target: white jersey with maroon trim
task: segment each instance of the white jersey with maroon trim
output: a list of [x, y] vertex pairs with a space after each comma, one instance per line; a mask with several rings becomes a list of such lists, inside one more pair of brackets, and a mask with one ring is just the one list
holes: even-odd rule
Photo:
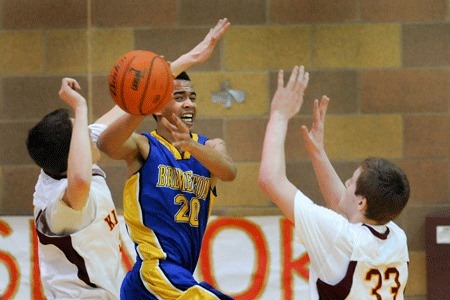
[[[52, 178], [41, 171], [35, 188], [34, 199], [34, 213], [39, 243], [39, 255], [41, 278], [45, 294], [48, 299], [118, 299], [120, 284], [118, 277], [118, 273], [120, 265], [120, 246], [118, 221], [113, 201], [102, 170], [94, 165], [90, 192], [88, 202], [81, 212], [72, 210], [63, 204], [62, 196], [67, 186], [67, 178], [57, 180]], [[53, 222], [52, 217], [65, 215], [68, 224], [74, 221], [82, 227], [77, 229], [69, 225], [67, 230], [56, 233], [51, 230], [48, 224]], [[57, 209], [60, 214], [56, 214]]]
[[296, 237], [305, 247], [310, 258], [310, 276], [309, 280], [310, 292], [310, 299], [368, 299], [372, 300], [387, 299], [404, 300], [404, 291], [408, 276], [408, 263], [409, 259], [405, 232], [393, 222], [380, 226], [374, 226], [361, 223], [351, 223], [341, 215], [327, 208], [316, 205], [298, 190], [295, 197], [295, 225]]

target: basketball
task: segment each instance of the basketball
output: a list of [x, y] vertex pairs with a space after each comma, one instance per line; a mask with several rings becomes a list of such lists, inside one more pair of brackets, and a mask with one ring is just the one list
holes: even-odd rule
[[126, 53], [119, 58], [111, 69], [108, 81], [110, 93], [115, 103], [126, 112], [135, 115], [149, 115], [162, 109], [168, 102], [172, 98], [174, 78], [169, 64], [165, 59], [150, 51], [140, 50], [135, 50]]

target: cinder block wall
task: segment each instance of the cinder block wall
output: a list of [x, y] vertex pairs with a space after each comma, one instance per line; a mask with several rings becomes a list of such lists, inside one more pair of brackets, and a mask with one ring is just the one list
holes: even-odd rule
[[[27, 154], [25, 143], [26, 131], [45, 114], [63, 105], [57, 95], [62, 76], [70, 76], [79, 80], [90, 107], [90, 118], [92, 122], [112, 106], [107, 85], [109, 69], [117, 58], [128, 50], [149, 49], [171, 60], [192, 48], [221, 17], [229, 17], [232, 27], [207, 63], [189, 70], [198, 94], [199, 114], [195, 130], [213, 137], [223, 137], [238, 167], [238, 177], [233, 183], [219, 184], [219, 197], [214, 210], [214, 214], [226, 216], [271, 215], [281, 213], [259, 189], [256, 183], [263, 137], [271, 98], [275, 90], [277, 69], [285, 69], [287, 76], [294, 64], [303, 64], [310, 72], [310, 82], [301, 113], [292, 121], [286, 147], [289, 178], [312, 198], [323, 203], [313, 171], [299, 133], [301, 124], [310, 124], [313, 99], [325, 94], [332, 99], [326, 124], [326, 148], [342, 180], [350, 176], [362, 158], [369, 156], [383, 156], [392, 160], [405, 170], [410, 179], [412, 192], [409, 204], [397, 221], [407, 232], [411, 257], [410, 278], [407, 294], [409, 299], [424, 299], [426, 292], [424, 221], [425, 215], [437, 213], [450, 214], [449, 76], [450, 66], [450, 0], [245, 0], [38, 0], [0, 0], [0, 215], [27, 215], [32, 213], [32, 194], [38, 171]], [[122, 211], [121, 192], [126, 173], [123, 163], [104, 158], [103, 163], [118, 209]], [[245, 103], [235, 103], [228, 109], [211, 101], [210, 94], [218, 90], [222, 81], [230, 81], [231, 87], [246, 91]], [[142, 130], [150, 130], [154, 124], [150, 119], [142, 125]]]

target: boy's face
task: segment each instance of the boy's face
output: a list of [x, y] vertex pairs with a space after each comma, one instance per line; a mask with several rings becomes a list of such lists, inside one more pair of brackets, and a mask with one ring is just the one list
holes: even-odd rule
[[196, 112], [196, 93], [193, 88], [191, 81], [185, 80], [179, 80], [175, 79], [174, 82], [174, 90], [172, 98], [164, 108], [161, 112], [161, 115], [165, 117], [170, 121], [172, 121], [172, 112], [177, 116], [190, 128], [193, 126], [195, 118]]

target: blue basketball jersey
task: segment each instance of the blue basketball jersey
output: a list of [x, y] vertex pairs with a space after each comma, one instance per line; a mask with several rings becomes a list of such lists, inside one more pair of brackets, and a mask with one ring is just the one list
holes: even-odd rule
[[[192, 276], [198, 261], [203, 237], [211, 211], [212, 203], [215, 198], [215, 193], [211, 187], [211, 174], [199, 161], [187, 152], [181, 153], [165, 139], [154, 131], [150, 134], [144, 133], [150, 144], [149, 154], [140, 171], [127, 180], [124, 191], [124, 215], [130, 236], [135, 244], [137, 255], [137, 261], [131, 273], [125, 281], [127, 285], [132, 285], [140, 289], [144, 288], [157, 298], [168, 299], [176, 298], [182, 293], [194, 285], [198, 284]], [[192, 138], [203, 145], [207, 141], [206, 137], [191, 133]], [[140, 283], [132, 284], [133, 278]]]

